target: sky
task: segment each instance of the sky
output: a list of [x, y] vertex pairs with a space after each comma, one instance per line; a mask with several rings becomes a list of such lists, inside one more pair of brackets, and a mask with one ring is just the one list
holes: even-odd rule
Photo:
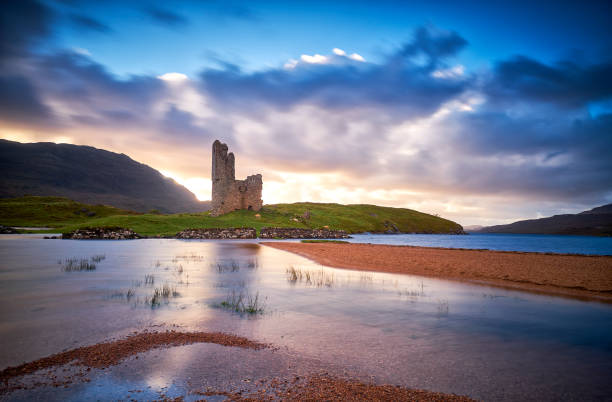
[[450, 1], [428, 2], [392, 1], [150, 1], [8, 0], [0, 10], [0, 138], [23, 142], [46, 141], [86, 145], [126, 154], [186, 186], [201, 200], [210, 199], [211, 145], [216, 138], [226, 143], [236, 156], [236, 178], [262, 173], [264, 203], [305, 201], [372, 204], [410, 208], [455, 220], [464, 225], [491, 225], [564, 213], [573, 213], [612, 202], [612, 23], [612, 3], [589, 1]]

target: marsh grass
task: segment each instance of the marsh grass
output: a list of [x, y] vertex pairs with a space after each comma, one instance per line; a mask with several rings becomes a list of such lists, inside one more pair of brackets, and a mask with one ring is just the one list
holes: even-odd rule
[[320, 287], [332, 287], [335, 282], [335, 277], [333, 273], [329, 273], [322, 269], [318, 271], [303, 270], [291, 266], [286, 269], [286, 273], [287, 279], [291, 284], [302, 283], [309, 286]]
[[160, 307], [162, 303], [167, 304], [170, 298], [181, 296], [175, 287], [165, 283], [163, 286], [155, 288], [150, 296], [145, 298], [145, 304], [153, 308]]
[[252, 315], [264, 313], [265, 305], [264, 301], [259, 297], [259, 293], [257, 293], [253, 296], [245, 292], [241, 291], [238, 293], [233, 291], [227, 295], [226, 299], [219, 304], [220, 307], [239, 313]]
[[236, 272], [240, 271], [240, 265], [238, 261], [233, 259], [232, 259], [228, 261], [218, 261], [214, 263], [210, 263], [212, 268], [218, 270], [216, 271], [220, 273], [231, 272]]
[[201, 262], [204, 260], [204, 256], [195, 253], [191, 253], [191, 254], [178, 255], [174, 257], [171, 261], [174, 263], [178, 263], [179, 261], [192, 262]]
[[424, 287], [424, 283], [421, 281], [419, 285], [415, 288], [411, 289], [405, 289], [398, 292], [400, 296], [413, 297], [421, 297], [425, 296]]
[[155, 280], [155, 279], [154, 275], [150, 274], [146, 274], [145, 276], [145, 280], [144, 281], [145, 285], [147, 285], [151, 286], [154, 284]]
[[62, 266], [62, 270], [65, 272], [90, 271], [96, 270], [96, 264], [89, 259], [85, 258], [68, 258], [63, 261]]
[[105, 259], [106, 259], [106, 256], [103, 254], [99, 255], [95, 255], [91, 257], [90, 256], [90, 261], [94, 263], [99, 263]]
[[437, 301], [437, 315], [440, 317], [444, 316], [448, 316], [449, 312], [449, 301], [446, 299], [441, 299]]

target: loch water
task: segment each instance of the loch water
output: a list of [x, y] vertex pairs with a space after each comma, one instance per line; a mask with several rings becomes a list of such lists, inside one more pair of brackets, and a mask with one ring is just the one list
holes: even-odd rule
[[471, 233], [466, 235], [407, 234], [361, 234], [353, 235], [349, 242], [381, 244], [406, 245], [428, 247], [456, 248], [469, 249], [483, 249], [509, 251], [580, 254], [593, 255], [612, 255], [612, 237], [560, 235], [524, 234], [501, 234]]
[[[183, 346], [149, 352], [95, 375], [91, 382], [66, 387], [14, 392], [9, 399], [24, 400], [43, 397], [47, 400], [125, 399], [130, 389], [144, 389], [135, 399], [152, 399], [162, 392], [169, 397], [186, 394], [197, 378], [198, 384], [220, 388], [232, 382], [293, 372], [302, 374], [322, 370], [371, 381], [466, 395], [485, 400], [603, 400], [612, 397], [612, 305], [414, 276], [326, 268], [296, 255], [259, 245], [256, 241], [139, 240], [123, 241], [84, 241], [7, 237], [0, 239], [0, 368], [4, 368], [65, 350], [128, 335], [131, 331], [176, 329], [228, 332], [275, 345], [276, 352], [247, 351], [207, 344]], [[243, 314], [223, 308], [222, 303], [238, 295], [258, 299], [259, 314]], [[66, 259], [104, 256], [91, 271], [65, 272]], [[154, 289], [165, 284], [173, 288], [176, 293], [152, 307], [150, 302]], [[459, 239], [487, 239], [484, 236], [446, 236]], [[352, 241], [370, 239], [364, 236]]]

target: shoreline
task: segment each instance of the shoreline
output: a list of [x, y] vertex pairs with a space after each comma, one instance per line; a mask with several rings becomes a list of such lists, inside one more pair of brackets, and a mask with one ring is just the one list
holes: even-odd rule
[[442, 248], [395, 245], [381, 245], [357, 243], [342, 244], [324, 243], [262, 242], [258, 244], [294, 253], [320, 264], [335, 268], [415, 275], [530, 292], [547, 295], [567, 297], [589, 301], [612, 303], [612, 256], [564, 254]]

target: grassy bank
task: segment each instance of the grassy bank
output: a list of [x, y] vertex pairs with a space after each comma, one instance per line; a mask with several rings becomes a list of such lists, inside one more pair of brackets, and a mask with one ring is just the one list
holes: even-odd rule
[[314, 203], [303, 203], [267, 205], [259, 212], [242, 210], [216, 217], [211, 217], [208, 212], [165, 215], [159, 214], [140, 214], [105, 206], [93, 206], [79, 203], [60, 197], [24, 197], [20, 198], [0, 200], [0, 224], [12, 226], [46, 226], [55, 228], [52, 232], [65, 232], [85, 227], [119, 226], [131, 229], [144, 236], [169, 236], [188, 228], [255, 227], [258, 231], [263, 227], [329, 228], [339, 230], [344, 230], [350, 233], [394, 231], [407, 232], [447, 233], [457, 231], [462, 228], [454, 222], [435, 216], [408, 209], [384, 207], [369, 205], [349, 205]]

